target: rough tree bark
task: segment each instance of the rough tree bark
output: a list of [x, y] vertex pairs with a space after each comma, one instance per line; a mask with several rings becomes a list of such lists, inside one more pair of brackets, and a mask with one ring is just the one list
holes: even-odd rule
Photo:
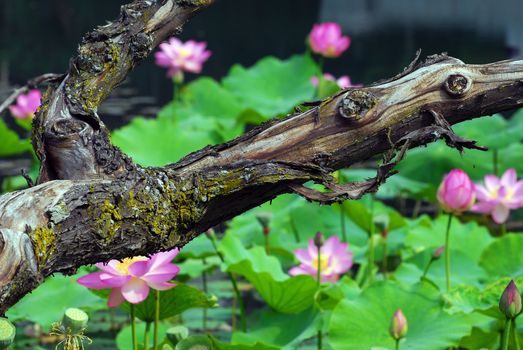
[[[41, 283], [45, 277], [57, 272], [72, 273], [81, 265], [180, 247], [208, 228], [285, 193], [293, 192], [320, 203], [358, 198], [366, 192], [376, 191], [381, 183], [393, 173], [393, 167], [407, 149], [443, 138], [455, 149], [478, 148], [473, 141], [464, 140], [452, 132], [451, 124], [523, 105], [523, 61], [506, 61], [483, 65], [469, 65], [447, 55], [435, 55], [422, 62], [417, 59], [398, 76], [363, 88], [345, 90], [325, 100], [309, 104], [306, 111], [271, 121], [228, 143], [206, 148], [189, 155], [177, 163], [159, 168], [142, 168], [110, 143], [107, 129], [96, 113], [97, 107], [141, 59], [147, 56], [157, 44], [179, 30], [181, 25], [195, 12], [211, 4], [213, 0], [138, 0], [121, 8], [121, 18], [86, 35], [63, 80], [46, 91], [43, 105], [33, 123], [33, 144], [42, 164], [37, 186], [0, 196], [0, 315]], [[369, 158], [384, 152], [384, 160], [374, 179], [346, 185], [338, 185], [328, 173]], [[302, 185], [311, 180], [324, 185], [329, 191], [319, 193]]]

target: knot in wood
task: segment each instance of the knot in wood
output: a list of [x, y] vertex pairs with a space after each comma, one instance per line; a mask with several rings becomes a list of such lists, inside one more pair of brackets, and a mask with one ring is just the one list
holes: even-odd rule
[[461, 74], [451, 74], [447, 79], [444, 84], [445, 91], [452, 97], [461, 97], [465, 95], [471, 87], [471, 80], [465, 76]]
[[341, 101], [338, 108], [341, 116], [347, 119], [357, 121], [363, 118], [368, 111], [376, 104], [376, 97], [371, 93], [367, 91], [357, 90], [349, 90]]
[[74, 119], [60, 119], [52, 124], [51, 130], [52, 134], [46, 133], [46, 136], [51, 137], [63, 138], [74, 134], [78, 134], [85, 129], [88, 124], [80, 120]]

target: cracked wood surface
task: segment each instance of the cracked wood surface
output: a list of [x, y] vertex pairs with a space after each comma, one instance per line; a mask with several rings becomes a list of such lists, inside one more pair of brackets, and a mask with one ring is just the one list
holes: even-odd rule
[[[377, 190], [409, 148], [444, 138], [448, 145], [457, 149], [478, 148], [473, 141], [465, 140], [452, 133], [451, 124], [523, 105], [523, 61], [506, 61], [483, 65], [469, 65], [445, 55], [432, 56], [422, 63], [416, 59], [403, 73], [391, 79], [358, 89], [349, 89], [311, 105], [309, 110], [264, 124], [225, 144], [207, 147], [165, 167], [141, 168], [109, 142], [107, 129], [96, 113], [96, 108], [109, 93], [154, 46], [174, 32], [197, 10], [208, 5], [211, 1], [153, 1], [136, 1], [124, 7], [120, 19], [87, 35], [64, 80], [47, 90], [43, 106], [34, 122], [33, 144], [42, 162], [38, 186], [4, 195], [0, 199], [0, 314], [54, 272], [72, 273], [81, 265], [180, 247], [208, 228], [285, 193], [295, 192], [309, 199], [325, 203], [361, 197], [364, 193]], [[384, 152], [384, 161], [374, 179], [343, 185], [336, 184], [329, 173]], [[309, 180], [324, 184], [328, 192], [319, 192], [303, 186]], [[146, 48], [136, 49], [132, 41], [145, 36]], [[107, 55], [108, 51], [117, 50], [119, 55]]]

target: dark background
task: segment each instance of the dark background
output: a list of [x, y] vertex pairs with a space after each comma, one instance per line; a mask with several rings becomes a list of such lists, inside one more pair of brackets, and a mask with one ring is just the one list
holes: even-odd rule
[[[305, 39], [313, 24], [322, 21], [336, 21], [342, 24], [345, 33], [352, 37], [351, 47], [341, 58], [326, 61], [325, 70], [336, 75], [349, 74], [355, 83], [367, 83], [394, 75], [410, 62], [418, 48], [426, 55], [445, 51], [467, 62], [481, 63], [515, 56], [523, 52], [523, 0], [264, 0], [218, 0], [216, 4], [198, 15], [186, 25], [181, 38], [206, 41], [213, 54], [204, 67], [203, 74], [219, 79], [225, 75], [233, 63], [249, 66], [268, 54], [284, 59], [293, 54], [303, 52]], [[122, 0], [0, 0], [0, 95], [5, 96], [13, 86], [46, 72], [65, 72], [69, 59], [74, 52], [84, 33], [118, 16], [120, 5], [127, 2]], [[151, 115], [172, 96], [171, 82], [165, 78], [165, 70], [155, 66], [150, 56], [105, 105], [105, 114], [120, 117], [123, 123], [137, 113]]]

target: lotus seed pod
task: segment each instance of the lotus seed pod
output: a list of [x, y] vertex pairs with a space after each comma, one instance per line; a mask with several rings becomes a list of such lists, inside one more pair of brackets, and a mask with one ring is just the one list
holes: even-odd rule
[[65, 312], [63, 318], [62, 324], [66, 330], [70, 330], [71, 334], [76, 334], [80, 333], [87, 327], [88, 319], [88, 315], [82, 310], [75, 308], [68, 308]]
[[3, 350], [8, 348], [13, 342], [15, 337], [16, 331], [16, 329], [14, 325], [8, 320], [4, 318], [0, 318], [0, 350]]
[[187, 327], [180, 325], [169, 328], [168, 331], [167, 329], [166, 335], [169, 341], [175, 346], [182, 340], [188, 337], [189, 333], [189, 331]]
[[207, 336], [203, 335], [195, 335], [189, 337], [182, 340], [176, 345], [175, 350], [212, 350], [212, 344], [210, 340]]

